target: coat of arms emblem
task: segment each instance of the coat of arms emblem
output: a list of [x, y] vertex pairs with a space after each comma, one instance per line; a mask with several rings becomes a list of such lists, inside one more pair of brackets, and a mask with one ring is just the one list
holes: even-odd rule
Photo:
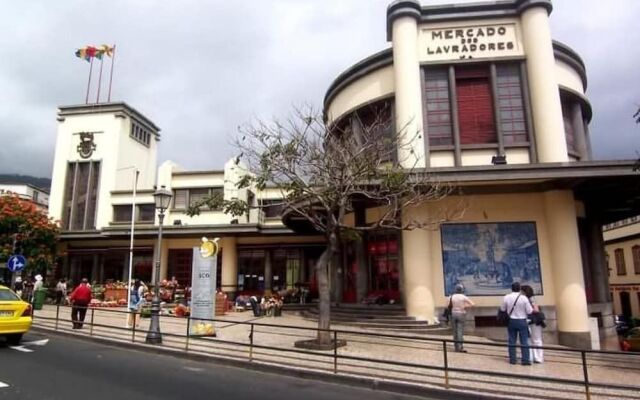
[[80, 132], [80, 143], [77, 147], [77, 150], [80, 156], [85, 159], [90, 157], [96, 148], [96, 144], [94, 142], [94, 132]]

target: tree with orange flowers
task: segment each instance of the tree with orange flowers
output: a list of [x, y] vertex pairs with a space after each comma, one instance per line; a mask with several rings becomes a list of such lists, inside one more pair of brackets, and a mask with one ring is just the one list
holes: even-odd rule
[[16, 195], [0, 196], [0, 263], [5, 263], [12, 254], [22, 254], [27, 260], [26, 272], [45, 272], [53, 266], [56, 253], [56, 245], [59, 229], [56, 223], [43, 211], [38, 209], [32, 201], [22, 199]]

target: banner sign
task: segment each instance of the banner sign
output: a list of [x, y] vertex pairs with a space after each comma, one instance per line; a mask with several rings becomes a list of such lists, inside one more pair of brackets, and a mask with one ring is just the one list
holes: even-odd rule
[[217, 252], [218, 248], [217, 241], [213, 241], [203, 238], [203, 244], [199, 247], [193, 247], [191, 302], [190, 316], [191, 315], [191, 322], [190, 333], [194, 335], [215, 335], [213, 321], [215, 314], [216, 281], [217, 265]]

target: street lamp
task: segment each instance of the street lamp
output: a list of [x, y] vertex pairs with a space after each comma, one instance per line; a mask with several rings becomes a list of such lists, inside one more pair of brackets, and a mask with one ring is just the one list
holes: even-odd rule
[[165, 189], [164, 185], [155, 191], [153, 195], [155, 203], [155, 207], [158, 212], [159, 225], [158, 232], [158, 240], [156, 250], [156, 256], [154, 280], [154, 291], [151, 310], [151, 321], [149, 330], [146, 337], [146, 343], [153, 344], [162, 344], [162, 338], [159, 319], [160, 310], [159, 283], [160, 266], [162, 235], [162, 230], [164, 214], [170, 203], [172, 196], [171, 192]]

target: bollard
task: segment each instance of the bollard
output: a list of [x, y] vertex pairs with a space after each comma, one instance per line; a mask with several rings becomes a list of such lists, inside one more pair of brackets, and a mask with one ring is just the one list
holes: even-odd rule
[[254, 328], [254, 324], [251, 324], [251, 331], [249, 337], [250, 341], [249, 352], [249, 361], [251, 362], [253, 359], [253, 344]]
[[189, 349], [190, 330], [190, 314], [187, 318], [186, 339], [185, 351], [188, 351]]
[[446, 340], [442, 340], [443, 347], [444, 367], [445, 388], [449, 389], [449, 385], [448, 364], [448, 356], [447, 351]]
[[58, 331], [59, 318], [60, 304], [57, 304], [56, 313], [55, 327], [54, 330]]
[[[132, 343], [135, 342], [136, 325], [135, 312], [134, 310], [134, 320], [132, 326], [132, 340], [131, 338]], [[141, 317], [142, 316], [138, 317], [141, 318]]]
[[92, 308], [91, 311], [92, 311], [91, 315], [90, 330], [90, 336], [92, 336], [93, 335], [94, 321], [95, 308]]
[[585, 387], [585, 391], [586, 399], [589, 400], [591, 399], [590, 392], [590, 388], [586, 358], [586, 353], [585, 351], [581, 351], [582, 364], [583, 368], [584, 379]]
[[337, 335], [337, 331], [334, 330], [333, 340], [334, 354], [334, 374], [337, 374], [338, 370], [337, 369], [337, 352], [338, 344]]

